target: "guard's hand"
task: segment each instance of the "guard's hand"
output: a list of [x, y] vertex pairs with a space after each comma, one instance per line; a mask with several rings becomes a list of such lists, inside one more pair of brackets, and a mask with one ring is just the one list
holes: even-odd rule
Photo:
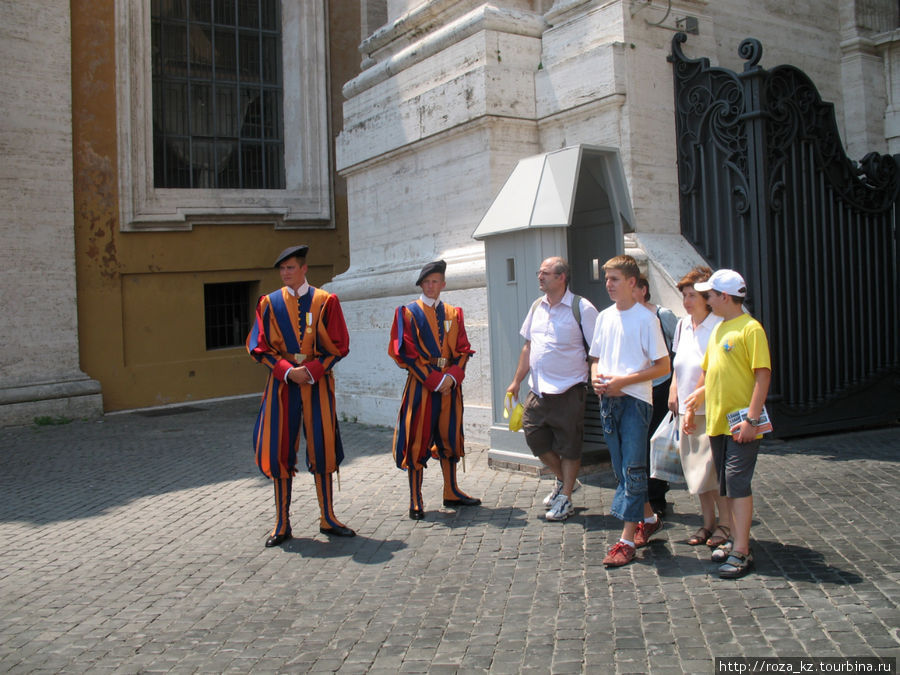
[[299, 366], [291, 369], [288, 375], [288, 379], [299, 385], [310, 384], [311, 377], [308, 369], [304, 366]]
[[449, 394], [452, 389], [455, 382], [453, 378], [448, 376], [445, 376], [442, 382], [438, 387], [436, 391], [444, 395]]

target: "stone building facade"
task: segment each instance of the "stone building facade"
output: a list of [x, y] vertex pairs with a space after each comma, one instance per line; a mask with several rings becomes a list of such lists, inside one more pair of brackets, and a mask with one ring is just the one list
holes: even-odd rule
[[632, 252], [641, 257], [663, 302], [680, 311], [673, 283], [699, 259], [679, 233], [672, 76], [667, 57], [675, 30], [689, 30], [685, 52], [739, 71], [738, 44], [749, 35], [763, 41], [763, 66], [789, 63], [804, 69], [834, 106], [850, 157], [893, 148], [896, 142], [894, 52], [897, 5], [893, 0], [800, 0], [792, 3], [694, 0], [514, 0], [430, 0], [363, 1], [363, 14], [384, 14], [385, 21], [360, 43], [363, 71], [345, 85], [344, 124], [337, 144], [337, 169], [347, 182], [350, 217], [350, 268], [328, 286], [342, 297], [355, 343], [341, 381], [340, 409], [363, 421], [392, 425], [402, 379], [384, 355], [393, 308], [415, 296], [415, 273], [425, 261], [442, 257], [448, 262], [446, 299], [465, 308], [471, 341], [478, 354], [469, 363], [465, 394], [469, 438], [484, 440], [499, 402], [489, 380], [488, 314], [483, 245], [470, 236], [519, 159], [577, 144], [618, 148], [623, 163], [635, 218]]
[[[2, 325], [6, 346], [0, 367], [0, 424], [29, 424], [36, 418], [77, 418], [108, 411], [172, 404], [261, 391], [265, 375], [242, 346], [257, 295], [281, 285], [272, 262], [280, 249], [303, 242], [311, 246], [309, 279], [320, 286], [349, 265], [345, 184], [334, 172], [333, 141], [341, 126], [341, 84], [358, 73], [359, 5], [338, 0], [184, 2], [180, 0], [51, 0], [42, 3], [0, 2], [0, 50], [7, 65], [0, 76], [0, 147], [3, 157], [0, 187], [0, 292], [3, 298]], [[236, 164], [237, 152], [221, 150], [230, 144], [243, 150], [270, 142], [270, 126], [255, 139], [247, 130], [262, 127], [259, 98], [268, 77], [282, 93], [283, 185], [223, 185], [210, 180]], [[198, 147], [219, 143], [212, 164], [198, 152], [184, 159], [177, 143], [160, 138], [160, 126], [175, 134], [186, 119], [215, 130], [214, 141], [192, 132], [191, 143]], [[165, 156], [197, 181], [188, 187], [160, 184], [158, 161]], [[189, 93], [160, 113], [159, 71], [174, 73], [173, 90]], [[240, 106], [225, 114], [221, 104], [229, 92], [239, 92]], [[169, 43], [159, 37], [163, 18], [171, 28]], [[277, 39], [281, 49], [264, 50]], [[206, 112], [214, 100], [219, 114]]]
[[666, 59], [675, 30], [689, 30], [686, 53], [738, 70], [737, 45], [749, 35], [763, 42], [762, 66], [790, 63], [804, 69], [835, 107], [848, 155], [900, 151], [900, 41], [896, 0], [797, 0], [793, 2], [718, 0], [283, 0], [286, 125], [292, 134], [315, 128], [314, 141], [290, 150], [303, 178], [278, 195], [164, 191], [150, 189], [149, 2], [50, 0], [40, 3], [0, 2], [0, 51], [7, 66], [0, 75], [0, 242], [1, 319], [6, 347], [0, 361], [0, 423], [26, 423], [41, 415], [68, 417], [259, 391], [261, 375], [237, 347], [210, 351], [203, 342], [203, 289], [206, 284], [249, 282], [264, 290], [279, 283], [269, 264], [272, 251], [302, 240], [317, 252], [310, 278], [340, 294], [352, 335], [351, 355], [340, 367], [338, 390], [341, 413], [366, 422], [392, 425], [404, 376], [385, 355], [393, 308], [415, 296], [415, 275], [424, 262], [440, 257], [449, 261], [446, 300], [463, 307], [476, 356], [470, 363], [465, 392], [470, 439], [486, 438], [493, 408], [484, 246], [470, 236], [519, 159], [581, 143], [616, 148], [623, 163], [635, 219], [629, 246], [643, 260], [663, 302], [678, 309], [671, 284], [696, 257], [679, 234], [671, 68]]

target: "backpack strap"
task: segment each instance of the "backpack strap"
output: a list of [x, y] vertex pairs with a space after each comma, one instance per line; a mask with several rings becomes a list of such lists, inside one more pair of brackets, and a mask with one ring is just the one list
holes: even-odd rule
[[[580, 307], [581, 295], [573, 294], [572, 312], [578, 326], [582, 339], [583, 346], [585, 351], [585, 356], [586, 360], [589, 360], [588, 354], [589, 352], [589, 344], [585, 338], [581, 324], [581, 312]], [[533, 314], [543, 298], [539, 296], [533, 303], [529, 311], [530, 314]]]
[[[666, 345], [670, 360], [674, 358], [673, 343], [673, 337], [667, 335], [660, 316], [662, 307], [657, 305], [656, 315], [662, 332], [664, 337], [664, 341]], [[678, 330], [678, 326], [676, 324], [676, 331]]]
[[573, 294], [572, 312], [578, 326], [582, 339], [583, 346], [585, 351], [585, 356], [586, 360], [589, 360], [589, 345], [584, 335], [581, 323], [581, 313], [580, 304], [582, 297], [576, 294]]

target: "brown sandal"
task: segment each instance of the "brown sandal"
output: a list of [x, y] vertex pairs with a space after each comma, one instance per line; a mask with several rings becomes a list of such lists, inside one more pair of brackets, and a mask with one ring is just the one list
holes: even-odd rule
[[704, 527], [700, 527], [687, 541], [687, 545], [696, 546], [705, 543], [713, 533], [713, 532]]
[[[725, 543], [731, 539], [730, 526], [717, 525], [711, 536], [706, 541], [706, 545], [711, 548], [715, 548]], [[715, 530], [721, 531], [725, 535], [715, 535]]]

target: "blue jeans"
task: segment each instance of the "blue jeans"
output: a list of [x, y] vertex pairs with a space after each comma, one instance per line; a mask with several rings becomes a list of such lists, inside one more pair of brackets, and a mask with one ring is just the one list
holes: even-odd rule
[[652, 405], [628, 395], [617, 397], [602, 397], [600, 403], [601, 418], [605, 440], [609, 449], [612, 466], [618, 482], [611, 508], [612, 515], [626, 522], [641, 522], [644, 516], [644, 505], [647, 501], [648, 468], [646, 464], [645, 448], [649, 425], [652, 414]]

